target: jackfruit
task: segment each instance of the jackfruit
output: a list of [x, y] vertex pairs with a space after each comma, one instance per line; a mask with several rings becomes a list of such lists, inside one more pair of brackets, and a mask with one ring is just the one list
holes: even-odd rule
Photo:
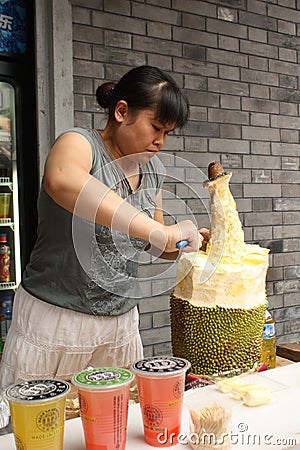
[[172, 347], [174, 356], [183, 357], [191, 362], [191, 372], [200, 375], [238, 374], [252, 368], [260, 359], [262, 344], [262, 336], [266, 306], [266, 276], [268, 265], [268, 249], [255, 245], [245, 244], [244, 235], [234, 199], [228, 186], [232, 173], [227, 174], [223, 171], [221, 175], [205, 183], [204, 187], [209, 190], [211, 201], [211, 216], [210, 239], [205, 249], [195, 253], [184, 253], [179, 259], [176, 285], [170, 299], [170, 308]]

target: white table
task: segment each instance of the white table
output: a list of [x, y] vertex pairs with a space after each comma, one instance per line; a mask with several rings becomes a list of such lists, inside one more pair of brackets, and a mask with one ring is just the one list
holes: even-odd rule
[[[231, 407], [232, 415], [232, 450], [242, 450], [247, 447], [253, 450], [272, 449], [300, 449], [300, 362], [259, 373], [250, 375], [246, 377], [247, 382], [269, 387], [271, 391], [271, 403], [256, 407], [248, 407], [241, 404], [238, 400], [230, 399], [228, 395], [219, 392], [214, 385], [193, 390], [187, 392], [184, 399], [181, 442], [169, 448], [176, 449], [189, 449], [184, 436], [189, 432], [189, 408], [198, 409], [216, 400], [226, 402]], [[144, 443], [143, 430], [139, 404], [129, 406], [129, 413], [127, 443], [126, 450], [147, 450], [155, 448]], [[65, 431], [64, 450], [85, 450], [84, 440], [80, 418], [66, 420]], [[15, 450], [13, 435], [11, 434], [0, 437], [0, 450]]]

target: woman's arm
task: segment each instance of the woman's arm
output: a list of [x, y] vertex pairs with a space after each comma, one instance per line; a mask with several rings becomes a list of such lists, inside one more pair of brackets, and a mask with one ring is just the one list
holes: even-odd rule
[[188, 240], [189, 244], [183, 251], [197, 251], [199, 244], [198, 231], [191, 221], [187, 220], [171, 226], [167, 226], [160, 222], [152, 219], [131, 205], [89, 173], [92, 166], [92, 154], [90, 145], [85, 137], [75, 132], [69, 132], [62, 135], [56, 142], [50, 152], [45, 166], [44, 183], [45, 189], [49, 196], [58, 204], [70, 212], [88, 220], [95, 222], [150, 242], [150, 244], [169, 253], [176, 251], [176, 242], [182, 239]]

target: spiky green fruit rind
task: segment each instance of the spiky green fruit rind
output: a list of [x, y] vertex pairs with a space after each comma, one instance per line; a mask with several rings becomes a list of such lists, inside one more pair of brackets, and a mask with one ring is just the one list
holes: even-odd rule
[[238, 371], [243, 372], [252, 368], [260, 359], [262, 343], [262, 336], [266, 306], [262, 305], [249, 309], [217, 307], [210, 307], [194, 306], [190, 302], [171, 296], [170, 303], [172, 342], [173, 355], [187, 359], [191, 364], [191, 372], [200, 375], [214, 375]]

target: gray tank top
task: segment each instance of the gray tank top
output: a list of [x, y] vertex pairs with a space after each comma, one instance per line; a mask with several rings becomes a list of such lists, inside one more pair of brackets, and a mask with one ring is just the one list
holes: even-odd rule
[[[147, 242], [80, 218], [69, 212], [54, 202], [45, 190], [43, 181], [38, 202], [39, 219], [38, 224], [38, 236], [28, 264], [23, 274], [22, 285], [30, 294], [48, 303], [88, 314], [101, 315], [119, 315], [125, 313], [138, 304], [141, 296], [138, 275], [138, 262], [140, 254], [145, 248]], [[130, 185], [123, 172], [106, 148], [102, 139], [98, 132], [91, 129], [73, 128], [68, 130], [82, 134], [91, 144], [93, 162], [90, 173], [138, 209], [143, 211], [149, 216], [153, 218], [156, 205], [156, 197], [163, 183], [166, 169], [156, 155], [147, 164], [140, 164], [141, 181], [138, 189], [132, 193]]]

